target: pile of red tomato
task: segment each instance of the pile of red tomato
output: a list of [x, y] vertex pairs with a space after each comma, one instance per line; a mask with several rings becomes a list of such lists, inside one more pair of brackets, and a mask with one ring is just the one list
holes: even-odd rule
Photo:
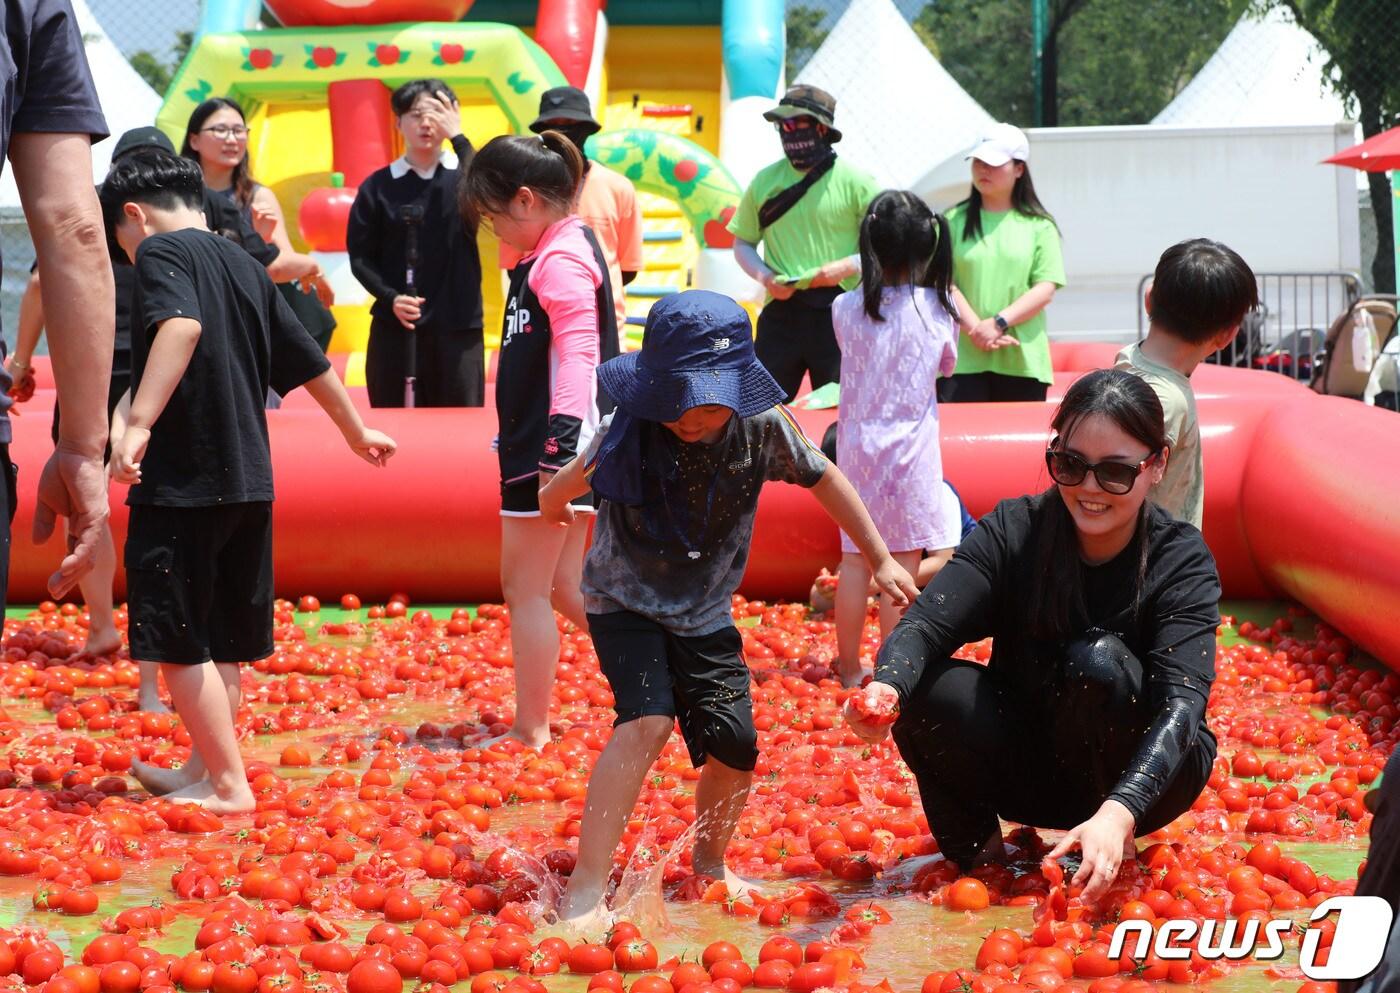
[[[1363, 845], [1371, 817], [1362, 799], [1400, 733], [1395, 702], [1400, 674], [1351, 665], [1351, 645], [1321, 624], [1307, 639], [1294, 635], [1291, 614], [1266, 628], [1240, 624], [1245, 640], [1220, 649], [1209, 717], [1222, 755], [1194, 809], [1150, 839], [1099, 906], [1083, 906], [1054, 863], [1041, 864], [1050, 843], [1026, 828], [1008, 835], [1017, 859], [963, 876], [938, 857], [910, 775], [889, 743], [869, 747], [844, 728], [832, 624], [801, 607], [734, 600], [750, 668], [761, 753], [752, 796], [728, 856], [738, 873], [768, 881], [763, 894], [732, 900], [724, 886], [690, 872], [686, 836], [695, 819], [694, 770], [678, 737], [664, 749], [625, 828], [617, 875], [653, 870], [670, 901], [694, 901], [698, 915], [730, 936], [687, 955], [624, 921], [605, 935], [541, 936], [547, 909], [571, 873], [589, 773], [610, 733], [612, 697], [586, 634], [565, 628], [554, 700], [555, 739], [542, 750], [474, 744], [509, 727], [512, 691], [508, 612], [493, 604], [439, 618], [400, 599], [365, 609], [347, 594], [344, 621], [320, 623], [316, 598], [277, 605], [277, 653], [245, 670], [241, 729], [257, 811], [232, 819], [145, 796], [127, 776], [133, 759], [169, 766], [188, 757], [189, 738], [174, 716], [133, 712], [137, 668], [124, 658], [93, 660], [79, 656], [86, 622], [78, 607], [47, 604], [24, 622], [7, 622], [0, 666], [0, 875], [33, 883], [22, 927], [0, 933], [0, 976], [51, 993], [447, 993], [544, 993], [553, 974], [588, 976], [587, 988], [632, 993], [738, 993], [745, 989], [922, 989], [922, 993], [1137, 993], [1159, 982], [1202, 983], [1221, 973], [1218, 963], [1108, 957], [1112, 923], [1122, 919], [1297, 917], [1355, 880], [1330, 878], [1287, 852], [1294, 840]], [[956, 961], [932, 961], [917, 942], [892, 957], [882, 936], [985, 912], [994, 918]], [[161, 894], [148, 905], [122, 907], [121, 886], [140, 884]], [[192, 942], [171, 937], [189, 919], [200, 922]], [[985, 662], [991, 645], [982, 642], [959, 654]], [[1275, 965], [1282, 983], [1301, 977]]]

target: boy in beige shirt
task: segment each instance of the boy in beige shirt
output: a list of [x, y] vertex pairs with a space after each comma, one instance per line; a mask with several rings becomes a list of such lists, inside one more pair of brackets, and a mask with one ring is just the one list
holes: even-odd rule
[[1235, 251], [1218, 242], [1200, 238], [1179, 242], [1161, 255], [1145, 303], [1150, 322], [1147, 337], [1119, 352], [1115, 367], [1137, 374], [1152, 386], [1162, 404], [1170, 452], [1166, 471], [1152, 498], [1172, 515], [1201, 528], [1204, 486], [1200, 434], [1190, 375], [1202, 361], [1233, 341], [1246, 313], [1258, 305], [1258, 291], [1253, 271]]

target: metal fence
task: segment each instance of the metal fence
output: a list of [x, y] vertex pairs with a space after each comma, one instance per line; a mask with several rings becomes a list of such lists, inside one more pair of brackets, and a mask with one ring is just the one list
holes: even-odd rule
[[[1364, 292], [1359, 273], [1344, 271], [1326, 272], [1263, 272], [1255, 274], [1259, 291], [1259, 307], [1247, 315], [1239, 334], [1230, 346], [1207, 359], [1210, 363], [1274, 371], [1306, 383], [1311, 381], [1323, 354], [1327, 330], [1336, 318], [1352, 307]], [[1145, 275], [1139, 281], [1135, 305], [1138, 315], [1138, 338], [1145, 337], [1146, 314], [1140, 304], [1152, 282], [1152, 275]]]

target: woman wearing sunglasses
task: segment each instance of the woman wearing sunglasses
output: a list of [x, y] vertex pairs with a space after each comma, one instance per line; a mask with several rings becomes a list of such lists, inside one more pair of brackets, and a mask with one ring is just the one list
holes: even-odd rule
[[[998, 819], [1069, 832], [1051, 855], [1081, 848], [1084, 862], [1075, 879], [1091, 902], [1107, 891], [1124, 859], [1135, 857], [1134, 838], [1162, 827], [1191, 807], [1210, 775], [1217, 745], [1203, 718], [1214, 670], [1220, 586], [1214, 561], [1197, 529], [1172, 518], [1148, 499], [1168, 460], [1162, 409], [1153, 389], [1127, 371], [1096, 370], [1071, 385], [1054, 417], [1046, 464], [1054, 485], [1040, 494], [1002, 501], [975, 529], [900, 622], [880, 651], [874, 679], [846, 711], [853, 729], [868, 741], [878, 740], [889, 727], [870, 717], [899, 707], [893, 726], [895, 744], [917, 779], [924, 811], [942, 853], [963, 870], [1006, 855]], [[985, 667], [950, 657], [960, 645], [993, 636], [991, 661]]]

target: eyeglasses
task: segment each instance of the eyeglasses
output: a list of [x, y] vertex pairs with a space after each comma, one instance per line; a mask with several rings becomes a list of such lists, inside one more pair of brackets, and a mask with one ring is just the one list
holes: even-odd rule
[[1045, 453], [1047, 469], [1056, 483], [1067, 486], [1076, 486], [1082, 484], [1088, 473], [1092, 471], [1101, 488], [1111, 494], [1121, 495], [1131, 492], [1140, 473], [1157, 458], [1157, 453], [1153, 453], [1136, 465], [1110, 461], [1091, 464], [1075, 454], [1057, 448], [1058, 438]]
[[200, 133], [208, 133], [221, 140], [232, 138], [240, 140], [248, 138], [249, 130], [245, 125], [233, 126], [218, 125], [202, 129]]

